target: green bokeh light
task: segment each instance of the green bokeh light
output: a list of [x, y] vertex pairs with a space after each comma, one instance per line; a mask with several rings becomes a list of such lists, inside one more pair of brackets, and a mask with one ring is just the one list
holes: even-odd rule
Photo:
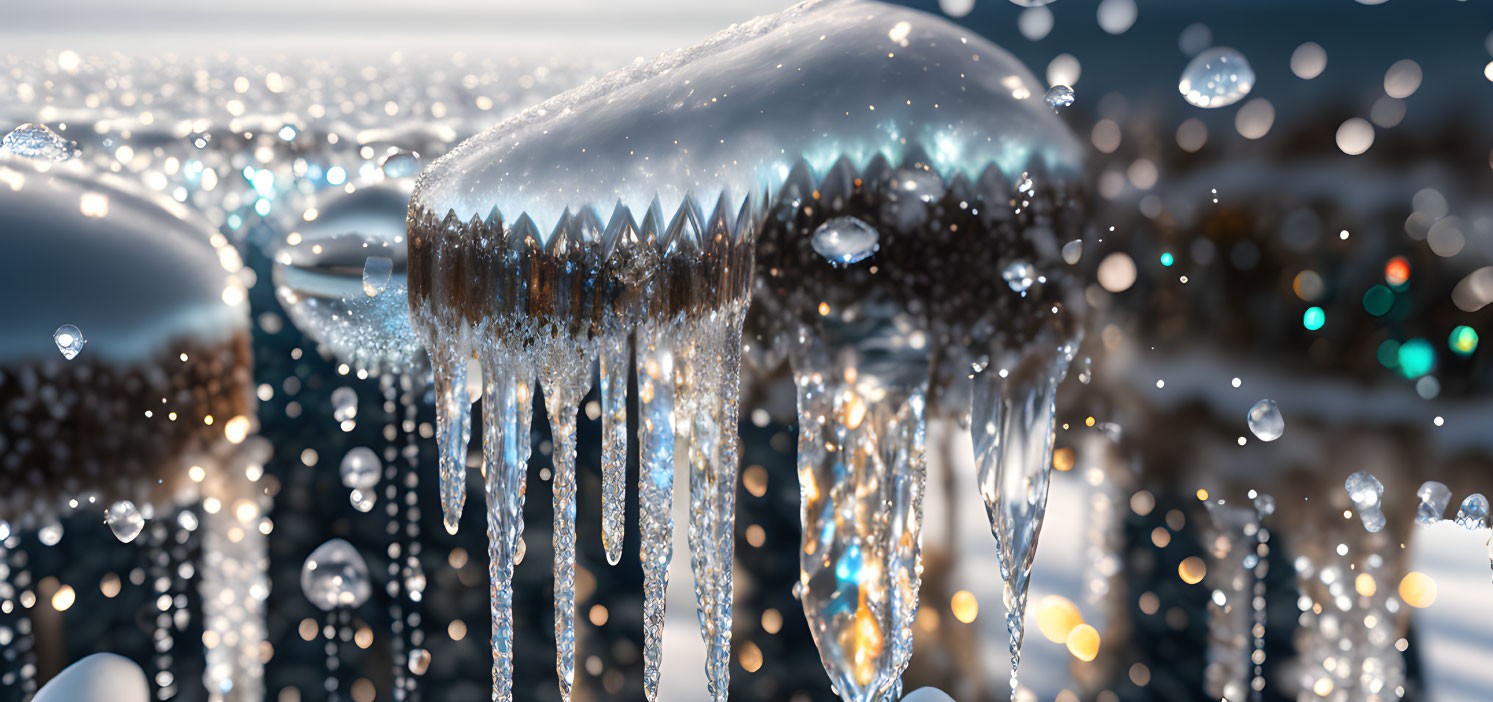
[[1462, 356], [1469, 356], [1475, 351], [1479, 343], [1479, 337], [1476, 331], [1468, 326], [1462, 325], [1454, 328], [1449, 337], [1448, 342], [1449, 348], [1455, 353]]
[[1393, 305], [1395, 297], [1393, 292], [1387, 287], [1383, 285], [1374, 285], [1363, 296], [1363, 307], [1370, 314], [1377, 317], [1387, 314]]
[[1416, 379], [1434, 370], [1436, 360], [1435, 351], [1431, 344], [1423, 339], [1416, 338], [1408, 341], [1401, 345], [1398, 351], [1398, 362], [1402, 374], [1409, 379]]
[[1163, 266], [1168, 267], [1172, 266], [1175, 260], [1173, 254], [1169, 252], [1165, 252], [1161, 255], [1160, 260]]
[[1393, 369], [1399, 365], [1398, 356], [1400, 347], [1400, 343], [1393, 339], [1388, 339], [1381, 343], [1378, 348], [1376, 354], [1377, 359], [1384, 367]]
[[1326, 319], [1324, 310], [1321, 307], [1313, 306], [1307, 309], [1303, 315], [1303, 325], [1307, 330], [1314, 331], [1321, 329], [1324, 325]]

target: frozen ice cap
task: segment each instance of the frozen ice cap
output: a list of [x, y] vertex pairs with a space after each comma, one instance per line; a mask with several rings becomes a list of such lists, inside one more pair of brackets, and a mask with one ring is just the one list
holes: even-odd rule
[[589, 207], [605, 216], [618, 201], [638, 214], [657, 195], [665, 213], [676, 212], [687, 194], [710, 204], [723, 193], [734, 198], [775, 191], [801, 159], [821, 175], [843, 154], [859, 169], [878, 153], [897, 164], [909, 147], [921, 148], [946, 179], [959, 171], [972, 178], [993, 163], [1014, 183], [1030, 163], [1042, 164], [1053, 178], [1078, 173], [1083, 148], [1043, 101], [1043, 84], [1007, 52], [969, 31], [940, 18], [911, 9], [862, 0], [812, 1], [730, 28], [691, 48], [672, 51], [649, 63], [639, 63], [552, 98], [460, 144], [423, 172], [412, 205], [439, 219], [452, 212], [461, 221], [486, 217], [496, 207], [509, 222], [526, 212], [546, 236], [564, 213]]

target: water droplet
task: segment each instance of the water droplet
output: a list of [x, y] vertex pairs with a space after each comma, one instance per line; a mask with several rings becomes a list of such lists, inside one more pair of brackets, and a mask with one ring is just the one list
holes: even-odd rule
[[411, 593], [418, 602], [418, 595], [422, 594], [426, 587], [427, 583], [427, 578], [418, 562], [415, 562], [410, 565], [405, 574], [404, 585], [407, 592]]
[[1081, 258], [1083, 246], [1082, 240], [1076, 239], [1066, 243], [1062, 248], [1061, 253], [1062, 257], [1065, 262], [1071, 265], [1077, 264]]
[[41, 528], [38, 532], [38, 538], [42, 544], [49, 547], [54, 546], [59, 543], [64, 533], [62, 525], [56, 521]]
[[371, 596], [371, 585], [368, 568], [364, 559], [352, 545], [345, 540], [334, 538], [317, 547], [304, 562], [301, 574], [301, 587], [308, 601], [322, 610], [328, 611], [341, 607], [358, 607]]
[[134, 503], [128, 500], [121, 500], [113, 503], [106, 512], [105, 522], [117, 538], [124, 543], [131, 543], [144, 529], [145, 520]]
[[383, 292], [389, 285], [393, 268], [393, 260], [387, 257], [376, 256], [367, 258], [364, 265], [362, 280], [363, 290], [367, 296], [374, 297]]
[[1249, 410], [1247, 417], [1247, 423], [1252, 433], [1261, 440], [1267, 442], [1276, 440], [1283, 434], [1285, 426], [1284, 420], [1276, 403], [1269, 399], [1262, 399]]
[[1079, 382], [1086, 385], [1091, 382], [1092, 378], [1091, 357], [1086, 356], [1082, 361], [1078, 377]]
[[366, 513], [372, 510], [376, 503], [374, 494], [357, 489], [352, 489], [349, 494], [349, 503], [359, 512]]
[[190, 135], [189, 139], [192, 145], [198, 149], [204, 149], [208, 146], [212, 139], [212, 134], [208, 132], [200, 132]]
[[368, 447], [359, 446], [351, 449], [346, 453], [340, 464], [340, 476], [344, 486], [351, 489], [362, 490], [370, 490], [377, 485], [382, 465], [376, 453]]
[[59, 162], [68, 160], [76, 154], [77, 150], [74, 143], [41, 124], [26, 123], [17, 127], [3, 138], [0, 145], [11, 153], [22, 157], [39, 160]]
[[1002, 272], [1002, 278], [1013, 291], [1024, 294], [1035, 282], [1036, 276], [1035, 270], [1031, 264], [1025, 261], [1018, 260], [1008, 264]]
[[1345, 481], [1345, 488], [1360, 517], [1365, 529], [1373, 534], [1382, 530], [1386, 523], [1386, 518], [1381, 507], [1384, 488], [1381, 482], [1370, 473], [1361, 471], [1352, 474]]
[[1248, 95], [1255, 82], [1255, 75], [1246, 58], [1239, 51], [1226, 47], [1216, 47], [1200, 53], [1188, 64], [1181, 76], [1178, 87], [1185, 100], [1194, 106], [1206, 108], [1216, 108], [1233, 104]]
[[878, 250], [879, 231], [856, 217], [837, 217], [825, 222], [815, 230], [811, 243], [814, 250], [836, 267], [847, 266], [865, 259]]
[[1425, 481], [1416, 492], [1419, 499], [1416, 520], [1420, 525], [1429, 526], [1435, 524], [1443, 520], [1443, 516], [1451, 498], [1451, 492], [1445, 484], [1435, 481]]
[[1039, 7], [1047, 5], [1055, 0], [1011, 0], [1012, 3], [1018, 6], [1025, 7]]
[[1275, 500], [1272, 495], [1264, 494], [1260, 494], [1253, 499], [1253, 504], [1257, 512], [1261, 517], [1273, 514], [1276, 506]]
[[417, 154], [404, 150], [398, 150], [382, 160], [380, 167], [386, 177], [391, 178], [405, 178], [417, 175], [421, 169]]
[[356, 392], [351, 388], [344, 385], [335, 389], [331, 394], [331, 401], [333, 408], [333, 416], [336, 421], [341, 422], [353, 419], [357, 416], [357, 410], [358, 398]]
[[426, 649], [420, 648], [412, 649], [409, 656], [408, 666], [411, 673], [417, 675], [423, 675], [428, 669], [431, 658], [430, 654]]
[[1489, 505], [1487, 500], [1481, 493], [1473, 493], [1463, 500], [1456, 518], [1456, 523], [1470, 530], [1482, 528], [1485, 522]]
[[1048, 106], [1056, 112], [1073, 104], [1076, 98], [1076, 94], [1072, 88], [1066, 85], [1059, 84], [1051, 87], [1045, 94], [1044, 99]]
[[71, 324], [63, 324], [54, 333], [54, 341], [65, 359], [72, 360], [80, 352], [87, 341], [77, 327]]

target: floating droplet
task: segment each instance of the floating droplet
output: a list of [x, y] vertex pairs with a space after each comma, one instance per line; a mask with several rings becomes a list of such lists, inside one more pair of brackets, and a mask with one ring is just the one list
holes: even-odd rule
[[858, 218], [848, 216], [835, 218], [825, 222], [815, 230], [811, 243], [814, 250], [835, 266], [842, 267], [861, 261], [873, 254], [878, 248], [879, 234], [877, 230]]
[[1345, 488], [1360, 517], [1365, 529], [1372, 533], [1380, 532], [1385, 525], [1386, 519], [1382, 509], [1382, 496], [1384, 489], [1382, 483], [1370, 473], [1362, 471], [1351, 474], [1345, 481]]
[[1456, 518], [1456, 523], [1470, 530], [1480, 529], [1484, 527], [1489, 505], [1487, 500], [1481, 493], [1473, 493], [1463, 500]]
[[126, 500], [121, 500], [113, 503], [107, 510], [105, 522], [117, 538], [124, 543], [130, 543], [140, 534], [144, 527], [145, 520], [133, 502]]
[[333, 408], [333, 416], [336, 421], [341, 422], [353, 419], [357, 416], [358, 398], [356, 392], [351, 388], [344, 385], [335, 389], [331, 394], [331, 401]]
[[349, 494], [349, 503], [358, 511], [364, 513], [370, 512], [376, 503], [374, 494], [357, 489], [352, 489]]
[[420, 170], [420, 164], [418, 158], [414, 153], [404, 150], [398, 150], [383, 159], [380, 165], [382, 171], [387, 178], [405, 178], [417, 175]]
[[1419, 499], [1416, 520], [1420, 525], [1429, 526], [1435, 524], [1443, 520], [1443, 516], [1451, 498], [1451, 492], [1445, 484], [1435, 481], [1425, 481], [1416, 492]]
[[339, 471], [343, 485], [351, 489], [366, 490], [374, 488], [377, 484], [382, 465], [376, 454], [372, 449], [360, 446], [349, 450], [341, 462]]
[[408, 666], [411, 673], [417, 675], [423, 675], [428, 669], [431, 657], [428, 651], [422, 648], [417, 648], [410, 651]]
[[1072, 88], [1066, 85], [1059, 84], [1051, 87], [1046, 93], [1044, 99], [1048, 106], [1056, 112], [1073, 104], [1076, 98], [1076, 94]]
[[1247, 417], [1247, 423], [1252, 433], [1261, 440], [1267, 442], [1276, 440], [1283, 434], [1285, 424], [1277, 403], [1269, 399], [1262, 399], [1249, 410]]
[[72, 360], [81, 351], [86, 340], [79, 329], [71, 324], [63, 324], [54, 333], [54, 341], [65, 359]]
[[54, 546], [62, 539], [64, 533], [62, 524], [55, 522], [39, 528], [38, 535], [39, 541], [44, 545], [49, 547]]
[[362, 276], [362, 283], [365, 294], [370, 297], [374, 297], [380, 294], [388, 287], [391, 277], [393, 266], [392, 258], [376, 256], [366, 258]]
[[1061, 254], [1064, 261], [1071, 265], [1077, 264], [1081, 258], [1083, 246], [1082, 240], [1076, 239], [1066, 243], [1061, 250]]
[[317, 547], [304, 562], [301, 574], [301, 586], [306, 597], [312, 604], [326, 612], [340, 607], [358, 607], [371, 596], [371, 584], [367, 564], [355, 548], [345, 540], [334, 538]]
[[74, 143], [41, 124], [26, 123], [17, 127], [3, 138], [0, 145], [11, 153], [23, 157], [38, 160], [60, 162], [71, 158], [77, 153]]
[[1217, 47], [1200, 53], [1185, 68], [1178, 85], [1179, 91], [1188, 102], [1196, 107], [1211, 108], [1223, 107], [1235, 103], [1250, 93], [1255, 81], [1255, 75], [1248, 62], [1242, 54], [1232, 48]]
[[1035, 283], [1036, 275], [1034, 267], [1026, 261], [1016, 261], [1007, 265], [1002, 272], [1002, 278], [1013, 291], [1023, 294]]

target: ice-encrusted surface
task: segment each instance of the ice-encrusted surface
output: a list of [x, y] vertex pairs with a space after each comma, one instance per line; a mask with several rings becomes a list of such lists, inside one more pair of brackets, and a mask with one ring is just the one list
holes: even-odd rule
[[734, 26], [694, 47], [670, 52], [650, 63], [639, 63], [548, 100], [466, 141], [425, 171], [413, 202], [438, 217], [452, 211], [460, 221], [489, 216], [495, 206], [508, 220], [526, 212], [546, 235], [567, 208], [609, 212], [618, 201], [639, 211], [657, 195], [666, 213], [675, 211], [688, 193], [712, 203], [722, 191], [735, 198], [777, 189], [800, 158], [821, 172], [843, 155], [862, 166], [877, 154], [899, 163], [907, 146], [918, 145], [929, 153], [933, 167], [949, 178], [960, 171], [973, 179], [986, 164], [997, 164], [1013, 182], [1031, 162], [1041, 163], [1055, 176], [1073, 174], [1081, 164], [1082, 148], [1042, 100], [1042, 83], [1003, 49], [942, 19], [910, 9], [857, 0], [830, 0], [800, 4], [782, 13]]

